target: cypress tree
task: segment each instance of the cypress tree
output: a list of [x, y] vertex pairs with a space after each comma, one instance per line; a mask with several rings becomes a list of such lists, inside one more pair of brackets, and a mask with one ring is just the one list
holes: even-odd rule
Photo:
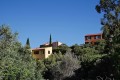
[[27, 39], [25, 48], [26, 47], [28, 49], [30, 49], [30, 42], [28, 37]]
[[50, 33], [49, 45], [51, 46], [52, 44], [52, 38]]

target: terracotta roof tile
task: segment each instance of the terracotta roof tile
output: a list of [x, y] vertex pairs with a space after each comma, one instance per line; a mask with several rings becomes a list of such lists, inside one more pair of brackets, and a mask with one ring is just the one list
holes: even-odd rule
[[38, 50], [44, 50], [44, 48], [36, 48], [32, 49], [33, 51]]
[[84, 36], [93, 36], [98, 35], [102, 35], [102, 33], [99, 33], [95, 34], [88, 34]]

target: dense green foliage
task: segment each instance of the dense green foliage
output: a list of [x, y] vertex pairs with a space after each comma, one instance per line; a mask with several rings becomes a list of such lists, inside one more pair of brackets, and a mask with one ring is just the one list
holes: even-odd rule
[[106, 43], [106, 52], [110, 53], [115, 52], [116, 49], [117, 51], [117, 53], [120, 47], [118, 47], [120, 44], [120, 0], [100, 0], [99, 4], [96, 6], [96, 9], [98, 13], [103, 13], [103, 18], [101, 20], [101, 24], [103, 25], [102, 29], [103, 27], [103, 35], [105, 39]]
[[53, 48], [53, 53], [59, 53], [66, 54], [64, 53], [68, 52], [72, 50], [69, 48], [70, 47], [65, 44], [63, 44], [55, 48]]
[[104, 52], [105, 54], [109, 54], [107, 55], [101, 59], [98, 65], [101, 67], [101, 74], [98, 75], [100, 76], [102, 75], [110, 77], [112, 76], [115, 79], [119, 80], [120, 79], [119, 75], [120, 77], [120, 64], [119, 59], [120, 53], [119, 55], [120, 51], [120, 0], [100, 0], [99, 4], [96, 7], [97, 12], [99, 13], [103, 13], [103, 18], [101, 20], [101, 24], [103, 25], [102, 29], [103, 31], [103, 35], [105, 39], [105, 44], [106, 42]]
[[[38, 71], [40, 70], [38, 70], [36, 71], [37, 66], [35, 60], [33, 60], [31, 56], [30, 51], [23, 47], [22, 47], [20, 42], [18, 42], [17, 37], [17, 33], [12, 33], [12, 32], [8, 26], [4, 25], [0, 26], [0, 80], [38, 80], [42, 79], [42, 76], [38, 78], [38, 77], [35, 76], [35, 73]], [[41, 75], [40, 73], [39, 76]]]

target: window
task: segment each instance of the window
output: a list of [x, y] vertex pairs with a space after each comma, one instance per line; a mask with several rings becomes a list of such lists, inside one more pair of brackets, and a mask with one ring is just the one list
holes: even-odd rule
[[91, 36], [86, 36], [86, 38], [85, 36], [86, 40], [90, 40], [91, 38]]
[[50, 54], [50, 51], [48, 51], [48, 54]]
[[101, 38], [100, 34], [99, 36], [95, 36], [95, 39], [101, 39]]
[[39, 54], [39, 51], [34, 51], [34, 54]]
[[96, 39], [96, 36], [94, 36], [94, 39]]
[[41, 49], [40, 54], [44, 54], [44, 50], [42, 50]]

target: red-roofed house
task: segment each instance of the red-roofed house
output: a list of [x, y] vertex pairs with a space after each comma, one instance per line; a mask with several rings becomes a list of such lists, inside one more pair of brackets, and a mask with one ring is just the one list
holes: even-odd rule
[[85, 44], [88, 44], [89, 43], [93, 45], [97, 42], [96, 41], [104, 39], [102, 37], [102, 33], [97, 33], [99, 34], [89, 34], [85, 35]]

